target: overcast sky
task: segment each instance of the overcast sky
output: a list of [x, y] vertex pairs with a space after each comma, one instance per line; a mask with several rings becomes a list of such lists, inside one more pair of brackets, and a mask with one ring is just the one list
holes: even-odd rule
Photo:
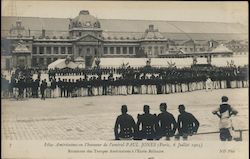
[[244, 24], [248, 25], [248, 2], [241, 2], [237, 1], [233, 2], [185, 2], [166, 2], [160, 1], [156, 2], [150, 1], [136, 1], [120, 1], [116, 2], [104, 1], [93, 1], [95, 2], [87, 1], [22, 1], [6, 0], [2, 0], [2, 16], [8, 16], [12, 15], [16, 16], [41, 17], [50, 17], [73, 18], [77, 16], [80, 10], [89, 10], [91, 14], [99, 18], [106, 19], [135, 19], [158, 20], [165, 20], [188, 21], [202, 21], [225, 22], [235, 22]]

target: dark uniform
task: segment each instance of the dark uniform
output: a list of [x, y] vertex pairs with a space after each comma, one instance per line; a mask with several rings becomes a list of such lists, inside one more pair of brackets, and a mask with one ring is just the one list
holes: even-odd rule
[[[137, 138], [140, 139], [144, 139], [151, 140], [155, 139], [156, 135], [156, 131], [158, 128], [157, 119], [156, 115], [150, 114], [149, 111], [149, 107], [148, 105], [144, 105], [144, 114], [140, 115], [141, 114], [138, 114], [138, 118], [137, 127], [138, 131]], [[142, 127], [140, 130], [140, 125], [142, 125]]]
[[44, 95], [45, 92], [46, 87], [47, 89], [47, 84], [46, 80], [43, 80], [40, 86], [41, 95], [41, 99], [45, 100], [45, 93]]
[[118, 116], [116, 120], [114, 129], [115, 137], [116, 140], [123, 139], [133, 139], [136, 131], [136, 127], [135, 122], [132, 116], [128, 114], [127, 113], [127, 106], [125, 105], [123, 105], [121, 109], [122, 113], [122, 114]]
[[178, 117], [178, 122], [177, 120], [178, 126], [178, 131], [180, 136], [183, 136], [183, 139], [187, 139], [189, 135], [191, 136], [193, 134], [197, 132], [199, 127], [199, 123], [198, 121], [192, 114], [185, 111], [185, 106], [183, 105], [179, 105], [179, 109], [180, 115]]
[[158, 121], [159, 127], [157, 131], [158, 139], [162, 138], [162, 137], [166, 136], [166, 139], [169, 140], [171, 136], [172, 137], [173, 137], [175, 133], [177, 128], [177, 124], [175, 119], [174, 116], [170, 113], [166, 111], [167, 106], [166, 103], [161, 103], [160, 108], [160, 110], [163, 112], [158, 115]]

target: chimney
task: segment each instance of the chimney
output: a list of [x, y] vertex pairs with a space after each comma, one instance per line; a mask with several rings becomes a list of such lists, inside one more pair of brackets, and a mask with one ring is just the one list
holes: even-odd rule
[[45, 29], [42, 29], [42, 37], [45, 38]]

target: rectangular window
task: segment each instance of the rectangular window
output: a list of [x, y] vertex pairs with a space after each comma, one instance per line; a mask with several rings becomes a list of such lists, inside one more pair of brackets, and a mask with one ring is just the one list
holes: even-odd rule
[[160, 54], [163, 54], [164, 50], [164, 47], [161, 47], [160, 50]]
[[72, 54], [72, 47], [68, 47], [68, 54]]
[[123, 47], [123, 54], [127, 54], [127, 47]]
[[51, 62], [51, 58], [47, 58], [47, 64], [50, 64]]
[[33, 50], [33, 54], [37, 54], [37, 47], [33, 47], [32, 52]]
[[155, 48], [154, 46], [154, 50], [155, 54], [159, 54], [159, 51], [157, 45]]
[[39, 47], [39, 52], [40, 54], [44, 54], [44, 47]]
[[104, 54], [107, 54], [108, 52], [108, 51], [107, 47], [104, 47]]
[[150, 47], [152, 46], [148, 47], [148, 51], [147, 54], [152, 55], [152, 47]]
[[47, 54], [51, 54], [51, 47], [47, 47], [46, 50]]
[[65, 47], [61, 47], [61, 54], [65, 54]]
[[36, 62], [37, 59], [33, 57], [32, 60], [32, 66], [38, 65], [37, 64], [37, 60]]
[[54, 47], [54, 54], [58, 54], [58, 47]]
[[193, 51], [193, 48], [190, 48], [190, 51]]
[[121, 49], [122, 48], [118, 47], [116, 49], [117, 54], [120, 54], [121, 53]]
[[110, 54], [114, 54], [114, 47], [110, 47]]
[[133, 47], [129, 47], [129, 54], [133, 54]]
[[39, 58], [39, 63], [40, 65], [44, 65], [44, 58]]

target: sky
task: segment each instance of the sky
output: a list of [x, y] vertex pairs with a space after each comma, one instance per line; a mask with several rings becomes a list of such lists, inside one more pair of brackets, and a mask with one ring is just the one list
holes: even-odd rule
[[101, 19], [131, 19], [154, 20], [186, 21], [227, 22], [234, 22], [243, 24], [248, 26], [248, 1], [243, 2], [237, 1], [232, 2], [230, 1], [226, 2], [221, 1], [213, 2], [190, 2], [179, 1], [181, 2], [173, 1], [115, 1], [48, 1], [42, 0], [38, 1], [16, 0], [2, 0], [2, 16], [6, 16], [37, 17], [45, 17], [68, 18], [73, 18], [78, 15], [80, 10], [89, 10], [91, 14]]

